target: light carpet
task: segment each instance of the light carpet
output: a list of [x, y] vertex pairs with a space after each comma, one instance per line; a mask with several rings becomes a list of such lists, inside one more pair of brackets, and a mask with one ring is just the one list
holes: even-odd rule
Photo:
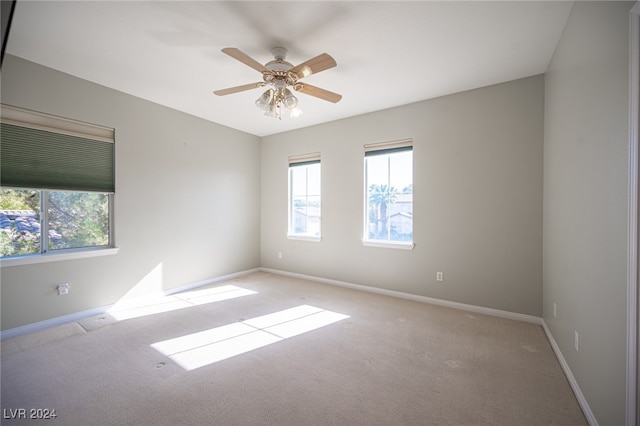
[[[147, 310], [126, 304], [118, 311], [1, 342], [1, 402], [4, 424], [121, 425], [583, 425], [587, 423], [541, 327], [537, 325], [260, 272], [209, 287], [147, 303]], [[24, 408], [26, 416], [46, 414], [30, 409], [55, 410], [56, 417], [50, 420], [6, 418], [18, 416]], [[231, 350], [229, 358], [221, 354], [222, 350]], [[298, 318], [286, 317], [295, 311]], [[257, 344], [248, 337], [258, 336]]]

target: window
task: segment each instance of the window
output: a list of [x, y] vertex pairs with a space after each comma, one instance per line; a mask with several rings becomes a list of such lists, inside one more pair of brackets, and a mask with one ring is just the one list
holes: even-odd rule
[[32, 256], [23, 263], [11, 263], [16, 257], [64, 252], [68, 255], [89, 249], [110, 248], [114, 247], [113, 234], [114, 155], [114, 130], [53, 116], [2, 105], [0, 120], [2, 135], [0, 162], [0, 255], [3, 260], [2, 266], [54, 260], [50, 255], [37, 260]]
[[288, 237], [293, 238], [319, 240], [321, 235], [321, 180], [320, 153], [314, 153], [289, 157], [289, 192]]
[[406, 248], [413, 248], [413, 169], [412, 140], [404, 140], [384, 143], [365, 145], [365, 218], [364, 243], [370, 245], [390, 245]]
[[[110, 246], [110, 194], [87, 192], [49, 191], [1, 188], [0, 193], [0, 257], [7, 257], [52, 252], [58, 250]], [[44, 234], [48, 238], [41, 238]]]

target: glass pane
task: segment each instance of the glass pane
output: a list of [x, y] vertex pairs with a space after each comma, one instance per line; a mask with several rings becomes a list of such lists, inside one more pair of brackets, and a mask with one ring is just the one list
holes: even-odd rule
[[388, 228], [390, 200], [391, 199], [388, 185], [384, 184], [372, 184], [369, 186], [368, 197], [368, 204], [369, 238], [379, 240], [388, 240]]
[[392, 155], [390, 159], [391, 176], [391, 182], [396, 191], [393, 197], [393, 201], [389, 219], [390, 223], [390, 239], [394, 241], [405, 241], [409, 242], [413, 240], [413, 234], [412, 230], [413, 220], [412, 197], [413, 187], [412, 183], [413, 177], [412, 168], [412, 151], [406, 151]]
[[390, 238], [394, 241], [404, 241], [409, 242], [413, 240], [413, 224], [412, 201], [412, 194], [402, 194], [402, 193], [397, 196], [396, 201], [393, 205], [390, 217]]
[[50, 192], [48, 195], [49, 230], [48, 241], [50, 250], [73, 248], [103, 246], [109, 245], [109, 194], [81, 192]]
[[321, 185], [320, 164], [315, 164], [307, 166], [308, 194], [306, 195], [313, 196], [320, 196]]
[[11, 189], [0, 189], [0, 256], [3, 257], [30, 254], [36, 254], [40, 252], [40, 238], [41, 234], [40, 213], [40, 191]]
[[411, 242], [413, 238], [413, 204], [412, 195], [413, 189], [412, 180], [413, 176], [412, 169], [412, 150], [392, 154], [371, 156], [366, 158], [367, 176], [367, 215], [366, 238], [370, 240], [385, 241]]
[[307, 227], [307, 202], [306, 197], [294, 197], [292, 200], [292, 206], [291, 219], [292, 221], [291, 232], [295, 234], [302, 233], [306, 233]]
[[290, 168], [291, 178], [291, 190], [293, 196], [302, 196], [306, 195], [307, 190], [306, 167], [302, 166], [299, 166]]
[[320, 236], [321, 209], [320, 208], [320, 196], [308, 196], [307, 211], [307, 226], [306, 233], [307, 235]]
[[412, 151], [406, 151], [390, 155], [389, 162], [390, 160], [390, 185], [397, 190], [401, 192], [412, 191], [413, 170], [412, 163]]
[[389, 185], [389, 171], [388, 173], [389, 155], [375, 155], [377, 156], [366, 157], [367, 169], [367, 177], [368, 187], [374, 184], [379, 185]]
[[320, 236], [320, 198], [321, 186], [320, 163], [300, 166], [295, 166], [290, 168], [290, 204], [291, 208], [290, 215], [289, 232], [293, 235]]

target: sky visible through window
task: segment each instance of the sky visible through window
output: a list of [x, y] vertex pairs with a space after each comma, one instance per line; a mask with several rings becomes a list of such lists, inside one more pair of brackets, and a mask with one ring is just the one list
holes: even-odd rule
[[377, 153], [369, 153], [365, 158], [366, 181], [365, 185], [366, 199], [364, 241], [412, 243], [413, 239], [413, 163], [412, 149], [399, 151], [381, 151]]
[[302, 195], [315, 196], [319, 196], [320, 194], [321, 183], [320, 164], [317, 164], [312, 167], [298, 166], [292, 168], [292, 189], [294, 197]]
[[400, 191], [412, 184], [413, 180], [413, 160], [412, 151], [405, 151], [390, 156], [384, 155], [376, 155], [367, 157], [367, 182], [368, 186], [373, 184], [382, 185], [389, 185]]

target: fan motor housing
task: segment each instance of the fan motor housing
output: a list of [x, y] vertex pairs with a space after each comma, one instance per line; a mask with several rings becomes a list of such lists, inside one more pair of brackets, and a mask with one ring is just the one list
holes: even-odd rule
[[295, 85], [297, 81], [297, 76], [288, 71], [294, 68], [292, 64], [284, 60], [287, 54], [287, 49], [280, 47], [275, 47], [271, 51], [275, 59], [264, 65], [271, 73], [264, 73], [263, 78], [266, 83], [272, 84], [277, 88]]
[[286, 61], [280, 59], [276, 59], [269, 62], [264, 66], [271, 71], [287, 71], [294, 67], [293, 66], [292, 64]]
[[271, 71], [287, 71], [293, 68], [293, 65], [285, 60], [287, 54], [287, 50], [282, 47], [274, 47], [271, 51], [275, 59], [265, 64], [265, 67]]

